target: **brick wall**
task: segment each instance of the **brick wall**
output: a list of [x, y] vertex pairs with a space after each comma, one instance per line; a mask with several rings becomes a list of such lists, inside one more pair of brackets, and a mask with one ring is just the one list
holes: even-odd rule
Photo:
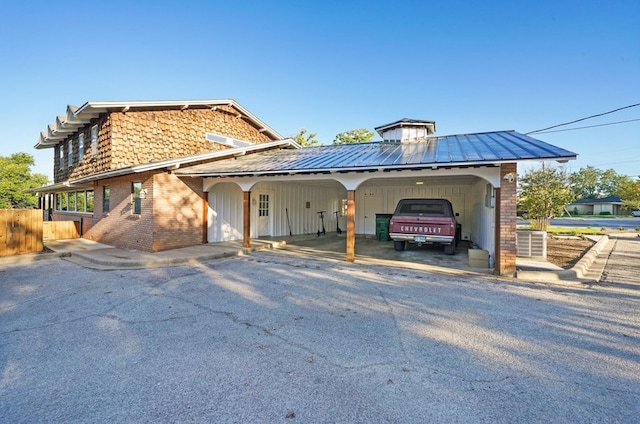
[[[147, 195], [141, 202], [141, 214], [133, 214], [132, 205], [131, 184], [138, 181], [142, 183], [142, 188], [147, 190], [147, 193], [151, 193], [153, 189], [153, 172], [135, 174], [103, 180], [96, 184], [94, 195], [94, 219], [92, 227], [83, 237], [121, 248], [152, 251], [153, 243], [153, 196]], [[110, 189], [110, 207], [108, 212], [103, 212], [103, 188], [106, 184]]]
[[201, 178], [192, 178], [180, 179], [174, 175], [167, 173], [159, 173], [154, 176], [153, 193], [154, 214], [153, 221], [153, 243], [152, 250], [157, 251], [171, 249], [198, 244], [202, 242], [203, 238], [202, 232], [203, 214], [203, 183]]
[[[202, 242], [203, 203], [202, 178], [191, 178], [182, 180], [167, 172], [148, 172], [103, 180], [96, 184], [94, 191], [94, 218], [84, 217], [88, 224], [83, 237], [121, 248], [155, 252], [198, 244]], [[145, 198], [141, 200], [141, 214], [132, 214], [131, 184], [138, 181], [142, 183], [142, 188], [146, 191]], [[110, 212], [103, 212], [103, 188], [106, 184], [110, 189]]]
[[[498, 252], [496, 256], [495, 273], [500, 275], [511, 276], [515, 275], [516, 267], [516, 256], [517, 252], [516, 239], [517, 211], [517, 170], [516, 163], [511, 163], [507, 164], [502, 164], [500, 173], [501, 187], [498, 191], [499, 195], [499, 213], [498, 217], [499, 221], [496, 226], [496, 240]], [[512, 172], [514, 178], [512, 182], [505, 180], [504, 176]]]

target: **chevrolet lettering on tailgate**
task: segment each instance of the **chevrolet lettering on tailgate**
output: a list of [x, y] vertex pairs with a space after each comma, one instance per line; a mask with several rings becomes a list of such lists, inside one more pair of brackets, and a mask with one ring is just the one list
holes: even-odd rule
[[443, 231], [441, 227], [434, 227], [412, 226], [401, 226], [401, 231], [406, 232], [416, 233], [439, 234]]
[[400, 200], [389, 223], [389, 236], [394, 242], [394, 250], [401, 251], [405, 249], [406, 243], [423, 244], [441, 244], [445, 246], [445, 253], [450, 255], [455, 254], [458, 225], [450, 201], [446, 199], [432, 199], [419, 198], [415, 199], [404, 199]]

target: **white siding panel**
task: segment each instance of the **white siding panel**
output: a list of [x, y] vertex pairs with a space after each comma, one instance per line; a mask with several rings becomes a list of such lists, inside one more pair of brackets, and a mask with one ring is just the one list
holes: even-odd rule
[[209, 193], [208, 242], [218, 242], [236, 240], [242, 240], [243, 236], [243, 215], [242, 202], [243, 196], [242, 191], [235, 183], [219, 183], [214, 186]]
[[[462, 226], [462, 231], [469, 234], [473, 225], [471, 205], [468, 201], [474, 197], [469, 195], [470, 190], [477, 190], [467, 185], [456, 184], [455, 178], [448, 184], [430, 184], [427, 178], [422, 186], [414, 183], [408, 184], [396, 183], [395, 186], [391, 180], [383, 183], [379, 180], [372, 180], [365, 183], [356, 191], [356, 234], [375, 234], [375, 228], [366, 224], [365, 216], [375, 218], [375, 213], [393, 213], [399, 200], [406, 198], [445, 198], [451, 201], [455, 212], [459, 214], [456, 219]], [[376, 210], [367, 210], [367, 204], [378, 205], [380, 202], [367, 201], [368, 196], [378, 196], [382, 198], [381, 207]], [[484, 186], [484, 182], [480, 185]]]
[[[346, 199], [346, 191], [343, 186], [335, 182], [330, 181], [323, 184], [317, 184], [282, 182], [261, 182], [252, 188], [252, 194], [261, 190], [270, 190], [273, 194], [273, 236], [289, 236], [289, 225], [293, 235], [316, 233], [321, 227], [321, 221], [318, 212], [325, 211], [324, 217], [325, 231], [331, 232], [336, 230], [336, 217], [334, 212], [340, 210], [342, 199]], [[340, 224], [344, 230], [346, 224], [346, 219], [341, 217]], [[287, 222], [287, 211], [289, 216], [289, 222]]]

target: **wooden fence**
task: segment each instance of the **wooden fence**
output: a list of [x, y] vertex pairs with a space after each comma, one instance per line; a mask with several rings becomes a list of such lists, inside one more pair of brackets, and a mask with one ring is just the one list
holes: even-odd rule
[[80, 237], [80, 221], [45, 221], [43, 224], [43, 236], [44, 240], [69, 239]]
[[0, 256], [5, 256], [35, 252], [39, 252], [43, 250], [43, 215], [42, 210], [36, 209], [2, 209], [0, 212]]
[[0, 209], [0, 257], [26, 253], [39, 252], [44, 251], [43, 240], [48, 240], [80, 238], [80, 221], [43, 221], [43, 211], [38, 209]]

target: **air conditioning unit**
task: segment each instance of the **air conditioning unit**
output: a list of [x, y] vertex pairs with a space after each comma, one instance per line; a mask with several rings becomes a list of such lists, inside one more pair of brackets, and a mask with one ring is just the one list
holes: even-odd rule
[[524, 257], [546, 259], [547, 255], [547, 235], [546, 231], [516, 231], [517, 257]]

